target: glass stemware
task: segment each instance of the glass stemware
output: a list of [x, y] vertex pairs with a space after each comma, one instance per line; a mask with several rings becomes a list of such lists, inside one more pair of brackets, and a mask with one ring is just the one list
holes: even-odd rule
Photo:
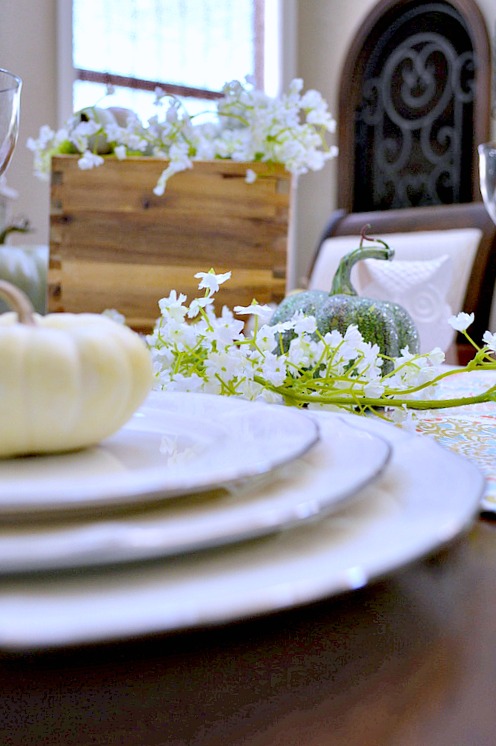
[[0, 69], [0, 175], [4, 173], [11, 159], [16, 144], [19, 124], [20, 96], [22, 82], [20, 78], [6, 70]]
[[496, 142], [482, 143], [478, 146], [479, 158], [479, 175], [481, 192], [486, 209], [492, 220], [496, 225]]

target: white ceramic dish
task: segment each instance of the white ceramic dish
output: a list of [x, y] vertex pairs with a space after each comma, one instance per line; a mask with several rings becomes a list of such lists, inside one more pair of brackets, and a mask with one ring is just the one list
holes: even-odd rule
[[[473, 464], [429, 440], [372, 420], [344, 416], [347, 421], [387, 439], [394, 447], [391, 462], [380, 478], [364, 490], [362, 498], [331, 517], [252, 541], [214, 550], [133, 566], [50, 576], [49, 583], [44, 576], [3, 580], [0, 584], [0, 647], [12, 650], [43, 649], [77, 644], [99, 642], [223, 623], [298, 605], [360, 587], [441, 547], [468, 528], [477, 513], [485, 479]], [[333, 414], [316, 415], [320, 423]]]
[[389, 458], [392, 449], [383, 438], [349, 426], [341, 420], [333, 418], [322, 421], [320, 441], [302, 457], [259, 479], [253, 479], [242, 485], [156, 504], [144, 509], [122, 512], [110, 517], [60, 521], [0, 524], [0, 575], [15, 572], [70, 568], [165, 556], [197, 550], [263, 535], [338, 509], [381, 472]]
[[121, 430], [98, 446], [74, 453], [11, 459], [0, 461], [0, 517], [55, 513], [120, 507], [157, 499], [169, 498], [241, 481], [268, 472], [304, 454], [318, 439], [318, 426], [300, 410], [208, 395], [152, 392], [144, 404]]

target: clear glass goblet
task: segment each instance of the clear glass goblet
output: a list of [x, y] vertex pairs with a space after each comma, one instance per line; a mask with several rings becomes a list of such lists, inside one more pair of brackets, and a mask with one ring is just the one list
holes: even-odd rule
[[496, 142], [491, 142], [478, 145], [479, 159], [479, 175], [481, 192], [486, 209], [492, 220], [496, 225]]
[[19, 124], [20, 98], [22, 83], [20, 78], [6, 70], [0, 69], [0, 175], [4, 173], [11, 159], [17, 140]]

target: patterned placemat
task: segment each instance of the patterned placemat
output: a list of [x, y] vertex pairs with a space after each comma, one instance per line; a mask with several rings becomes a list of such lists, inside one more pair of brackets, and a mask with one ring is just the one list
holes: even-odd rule
[[[475, 462], [486, 476], [486, 489], [482, 502], [481, 510], [496, 513], [496, 403], [486, 403], [439, 410], [430, 410], [420, 414], [416, 424], [417, 432], [433, 437], [441, 444], [450, 448]], [[452, 376], [441, 384], [438, 394], [439, 398], [446, 398], [473, 395], [490, 387], [496, 381], [496, 373], [478, 371], [471, 373], [465, 373]]]

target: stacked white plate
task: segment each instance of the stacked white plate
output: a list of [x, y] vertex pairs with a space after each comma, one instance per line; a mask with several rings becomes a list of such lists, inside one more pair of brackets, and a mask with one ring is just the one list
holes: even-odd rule
[[441, 547], [466, 529], [477, 512], [485, 481], [474, 465], [431, 441], [371, 418], [324, 412], [303, 412], [296, 409], [198, 394], [153, 393], [124, 428], [97, 447], [71, 454], [0, 461], [0, 649], [21, 650], [98, 642], [221, 623], [290, 607], [357, 588]]

